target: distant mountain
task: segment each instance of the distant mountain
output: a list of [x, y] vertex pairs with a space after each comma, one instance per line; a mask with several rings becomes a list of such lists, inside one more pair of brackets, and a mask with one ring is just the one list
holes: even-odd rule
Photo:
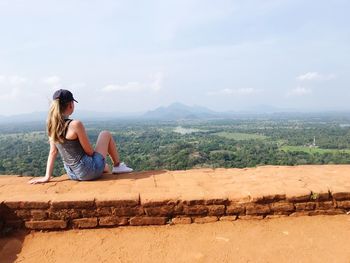
[[[220, 112], [214, 111], [205, 107], [196, 105], [190, 106], [180, 103], [173, 103], [166, 107], [163, 106], [146, 112], [125, 113], [111, 112], [100, 112], [81, 110], [77, 110], [71, 117], [74, 119], [79, 119], [85, 121], [106, 121], [120, 119], [137, 120], [148, 119], [157, 120], [178, 120], [185, 119], [189, 120], [202, 119], [232, 119], [251, 118], [264, 116], [268, 117], [289, 118], [292, 116], [329, 116], [334, 117], [349, 116], [349, 110], [345, 111], [318, 111], [312, 112], [293, 109], [272, 107], [268, 105], [259, 105], [246, 110]], [[18, 123], [35, 122], [46, 123], [47, 112], [32, 112], [34, 113], [21, 114], [9, 116], [0, 115], [0, 124], [9, 123]]]
[[218, 113], [207, 108], [200, 106], [190, 106], [180, 103], [174, 103], [166, 107], [159, 107], [154, 110], [147, 112], [141, 116], [142, 118], [151, 119], [173, 120], [178, 119], [195, 119], [212, 118], [219, 117], [220, 113]]
[[0, 123], [8, 123], [27, 122], [39, 121], [43, 120], [45, 122], [47, 114], [47, 112], [34, 112], [32, 113], [20, 114], [8, 116], [0, 116]]

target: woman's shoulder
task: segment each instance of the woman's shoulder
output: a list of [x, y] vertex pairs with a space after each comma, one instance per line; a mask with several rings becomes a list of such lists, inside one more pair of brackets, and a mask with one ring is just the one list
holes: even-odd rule
[[69, 127], [70, 127], [76, 130], [77, 129], [84, 129], [84, 125], [83, 125], [82, 121], [75, 119], [71, 121], [69, 125]]
[[80, 120], [76, 119], [70, 119], [69, 122], [70, 120], [70, 125], [76, 126], [83, 125], [83, 124]]

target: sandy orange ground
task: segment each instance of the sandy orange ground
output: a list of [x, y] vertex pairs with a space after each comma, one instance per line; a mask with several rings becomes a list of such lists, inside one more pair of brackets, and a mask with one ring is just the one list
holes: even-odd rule
[[340, 215], [338, 216], [323, 216], [303, 217], [256, 220], [239, 220], [232, 222], [220, 222], [203, 224], [155, 226], [143, 227], [123, 227], [107, 229], [76, 230], [57, 232], [34, 232], [27, 235], [21, 234], [14, 236], [0, 239], [0, 262], [106, 262], [346, 262], [350, 262], [350, 215]]

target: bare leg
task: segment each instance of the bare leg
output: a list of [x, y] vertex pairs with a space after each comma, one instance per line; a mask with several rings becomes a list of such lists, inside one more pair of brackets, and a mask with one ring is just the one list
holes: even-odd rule
[[[98, 152], [104, 156], [104, 158], [106, 158], [108, 154], [112, 160], [113, 164], [113, 166], [118, 166], [120, 163], [119, 155], [117, 149], [116, 144], [110, 132], [106, 131], [102, 131], [99, 135], [97, 141], [95, 149], [96, 152]], [[106, 171], [106, 166], [105, 169]]]

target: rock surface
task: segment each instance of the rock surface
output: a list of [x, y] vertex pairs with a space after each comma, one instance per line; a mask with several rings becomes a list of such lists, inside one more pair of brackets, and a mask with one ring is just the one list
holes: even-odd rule
[[28, 177], [9, 176], [0, 176], [0, 217], [3, 227], [40, 229], [84, 228], [126, 225], [154, 225], [171, 223], [172, 219], [184, 217], [193, 222], [210, 222], [226, 218], [250, 219], [291, 215], [324, 215], [346, 214], [350, 209], [350, 165], [312, 165], [291, 167], [281, 166], [268, 166], [240, 169], [196, 169], [184, 171], [149, 171], [118, 175], [105, 174], [101, 180], [86, 182], [71, 181], [64, 175], [45, 184], [27, 185]]

